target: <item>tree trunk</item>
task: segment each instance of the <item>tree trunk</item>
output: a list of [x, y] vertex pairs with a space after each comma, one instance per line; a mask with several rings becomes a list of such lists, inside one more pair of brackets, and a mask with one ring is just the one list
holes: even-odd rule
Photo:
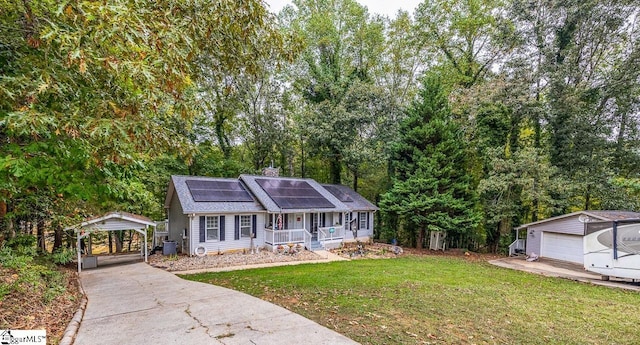
[[307, 177], [305, 175], [305, 158], [304, 143], [304, 139], [301, 135], [301, 177], [303, 178]]
[[501, 226], [503, 221], [499, 221], [495, 226], [492, 231], [491, 231], [489, 227], [489, 232], [487, 235], [487, 246], [490, 252], [493, 253], [497, 253], [500, 240]]
[[334, 152], [334, 156], [331, 158], [330, 163], [330, 171], [331, 183], [334, 184], [341, 184], [341, 175], [342, 165], [340, 160], [338, 156]]
[[54, 251], [59, 248], [63, 247], [63, 235], [64, 235], [62, 226], [59, 222], [55, 222], [54, 227], [54, 242], [53, 249]]
[[424, 247], [424, 241], [426, 233], [426, 231], [423, 226], [419, 231], [418, 233], [418, 237], [416, 245], [416, 248], [421, 249], [425, 248]]
[[69, 248], [73, 248], [77, 246], [77, 240], [76, 236], [73, 236], [74, 233], [69, 231], [66, 231], [65, 233], [66, 243], [66, 247]]
[[[531, 222], [535, 222], [538, 221], [538, 211], [540, 206], [539, 205], [539, 198], [535, 197], [532, 202]], [[538, 182], [536, 178], [534, 176], [533, 183], [533, 187], [534, 195], [537, 195], [537, 188]]]
[[129, 238], [127, 250], [129, 252], [131, 252], [131, 248], [133, 237], [133, 230], [129, 230]]
[[0, 222], [2, 222], [1, 226], [4, 226], [4, 223], [7, 212], [7, 206], [6, 202], [2, 201], [0, 201]]
[[37, 240], [38, 250], [43, 251], [41, 252], [46, 252], [45, 232], [44, 229], [44, 220], [38, 220], [37, 225], [36, 223], [37, 231]]
[[359, 175], [357, 170], [353, 170], [353, 189], [356, 193], [358, 190], [358, 179]]
[[587, 186], [587, 188], [585, 194], [585, 200], [584, 209], [585, 211], [590, 209], [590, 199], [591, 195], [590, 190], [590, 186]]
[[116, 232], [115, 241], [116, 249], [116, 253], [121, 253], [123, 248], [123, 231], [121, 230]]
[[112, 231], [108, 231], [108, 244], [109, 254], [112, 254], [113, 252], [113, 240]]

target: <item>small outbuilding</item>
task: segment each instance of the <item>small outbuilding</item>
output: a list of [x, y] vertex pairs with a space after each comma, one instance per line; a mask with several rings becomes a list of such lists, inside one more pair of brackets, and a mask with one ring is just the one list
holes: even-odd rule
[[97, 266], [97, 260], [91, 256], [91, 246], [89, 243], [88, 256], [82, 257], [82, 240], [93, 232], [102, 231], [134, 230], [144, 236], [144, 244], [140, 247], [141, 253], [146, 263], [148, 261], [147, 242], [147, 228], [151, 227], [155, 228], [157, 224], [150, 219], [143, 216], [125, 212], [110, 212], [102, 216], [93, 218], [67, 228], [64, 230], [76, 230], [77, 236], [78, 272], [81, 272], [82, 267], [88, 268]]
[[579, 211], [522, 225], [514, 229], [517, 230], [526, 230], [526, 254], [530, 256], [535, 254], [541, 257], [571, 262], [583, 265], [584, 248], [583, 239], [585, 233], [586, 223], [596, 221], [610, 221], [640, 218], [640, 213], [625, 211], [590, 211]]

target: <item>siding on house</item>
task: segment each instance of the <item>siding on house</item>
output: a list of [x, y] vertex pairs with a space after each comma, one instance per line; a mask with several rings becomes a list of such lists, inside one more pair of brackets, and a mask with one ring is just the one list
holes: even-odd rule
[[[194, 256], [196, 247], [204, 246], [208, 253], [215, 253], [228, 251], [245, 249], [250, 250], [251, 246], [251, 239], [248, 237], [241, 237], [237, 241], [235, 238], [235, 220], [236, 216], [245, 215], [256, 215], [256, 237], [253, 241], [253, 245], [263, 246], [265, 238], [264, 228], [265, 226], [265, 216], [263, 212], [258, 213], [223, 213], [199, 214], [193, 218], [191, 236], [194, 240], [192, 241], [193, 245], [190, 253]], [[224, 240], [206, 240], [201, 242], [199, 233], [201, 216], [224, 216]]]
[[171, 203], [168, 212], [169, 224], [168, 222], [169, 240], [176, 241], [179, 245], [182, 240], [182, 236], [184, 229], [188, 229], [188, 217], [184, 214], [180, 203], [178, 199], [177, 194], [174, 193], [171, 199]]
[[550, 232], [555, 233], [577, 235], [582, 236], [584, 233], [584, 223], [579, 222], [579, 215], [563, 218], [540, 223], [528, 226], [527, 229], [526, 254], [530, 255], [534, 254], [541, 255], [544, 232]]
[[528, 229], [532, 231], [532, 229], [541, 231], [550, 232], [579, 235], [584, 235], [584, 223], [579, 222], [579, 216], [578, 215], [569, 217], [547, 222], [529, 226]]
[[[368, 219], [367, 223], [367, 227], [363, 228], [360, 228], [359, 213], [365, 213], [363, 212], [352, 212], [352, 219], [357, 219], [357, 224], [359, 228], [357, 232], [358, 238], [368, 237], [373, 238], [373, 218], [374, 212], [366, 212]], [[353, 231], [347, 229], [345, 236], [345, 240], [355, 240]]]
[[526, 243], [526, 254], [531, 256], [534, 252], [537, 256], [541, 254], [542, 232], [538, 230], [533, 229], [528, 231]]

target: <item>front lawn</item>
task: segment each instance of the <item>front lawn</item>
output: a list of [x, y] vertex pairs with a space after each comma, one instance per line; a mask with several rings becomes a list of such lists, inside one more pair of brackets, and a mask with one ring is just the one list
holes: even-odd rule
[[541, 276], [492, 266], [485, 262], [469, 261], [462, 258], [427, 256], [411, 256], [394, 259], [382, 260], [361, 260], [323, 264], [311, 264], [219, 273], [208, 273], [182, 276], [187, 279], [219, 285], [245, 292], [289, 309], [364, 344], [626, 344], [640, 344], [640, 312], [640, 294], [632, 292]]

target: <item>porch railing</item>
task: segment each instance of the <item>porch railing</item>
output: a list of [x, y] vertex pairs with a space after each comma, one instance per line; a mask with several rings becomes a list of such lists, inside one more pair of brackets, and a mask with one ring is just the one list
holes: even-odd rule
[[329, 227], [318, 227], [318, 239], [321, 243], [323, 241], [334, 240], [339, 240], [344, 239], [345, 235], [345, 230], [344, 226], [340, 225]]
[[311, 242], [311, 234], [305, 229], [293, 229], [275, 230], [267, 228], [265, 230], [265, 243], [272, 245], [283, 245], [291, 243], [302, 243], [306, 245]]
[[509, 247], [509, 256], [512, 256], [520, 252], [524, 252], [525, 250], [526, 240], [524, 239], [516, 239]]

